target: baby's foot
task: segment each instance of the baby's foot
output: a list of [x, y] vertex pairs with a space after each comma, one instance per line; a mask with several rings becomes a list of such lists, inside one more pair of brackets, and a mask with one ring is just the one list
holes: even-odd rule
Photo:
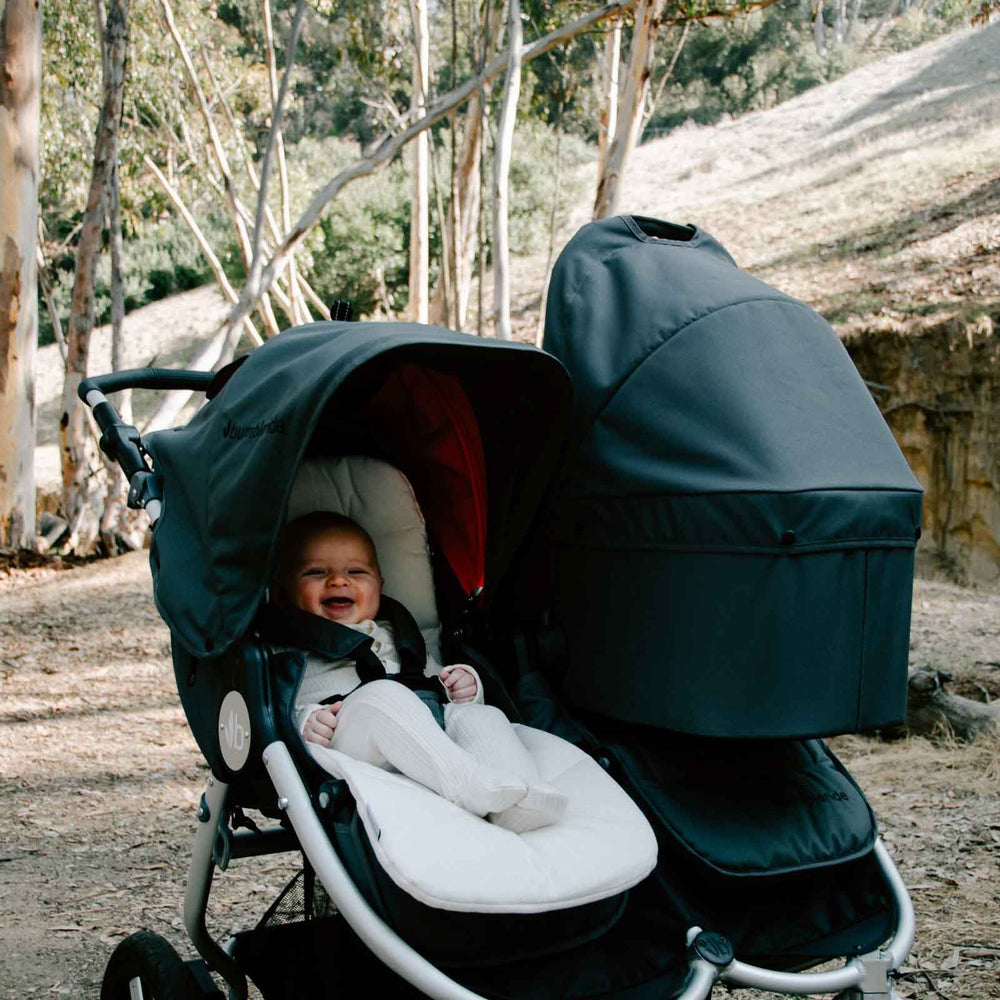
[[513, 773], [480, 766], [475, 771], [461, 793], [456, 803], [477, 816], [486, 816], [490, 814], [504, 812], [526, 796], [528, 791], [526, 784]]
[[523, 833], [556, 823], [565, 815], [568, 801], [566, 795], [550, 785], [537, 784], [530, 787], [525, 796], [504, 810], [491, 813], [488, 818], [490, 822], [516, 833]]

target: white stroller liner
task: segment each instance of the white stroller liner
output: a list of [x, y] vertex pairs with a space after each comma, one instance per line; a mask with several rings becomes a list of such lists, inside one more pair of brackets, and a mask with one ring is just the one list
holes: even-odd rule
[[396, 885], [426, 905], [445, 910], [485, 913], [536, 913], [586, 904], [624, 892], [650, 873], [656, 856], [655, 836], [633, 802], [593, 759], [562, 739], [536, 729], [517, 725], [517, 733], [538, 766], [542, 780], [566, 794], [570, 802], [566, 815], [557, 824], [518, 835], [478, 818], [404, 776], [388, 772], [327, 749], [310, 748], [325, 768], [347, 781], [377, 859]]
[[[429, 906], [446, 910], [483, 913], [538, 913], [582, 905], [622, 893], [648, 875], [656, 864], [656, 837], [637, 805], [593, 759], [568, 742], [542, 731], [519, 725], [517, 733], [534, 760], [543, 780], [568, 795], [567, 815], [557, 824], [517, 835], [470, 814], [408, 778], [350, 758], [331, 749], [308, 745], [315, 760], [334, 777], [347, 780], [376, 858], [398, 887]], [[435, 653], [439, 631], [424, 521], [410, 484], [402, 473], [385, 462], [364, 455], [307, 461], [300, 469], [289, 503], [289, 520], [315, 510], [332, 510], [355, 519], [371, 534], [379, 554], [387, 592], [408, 607]]]

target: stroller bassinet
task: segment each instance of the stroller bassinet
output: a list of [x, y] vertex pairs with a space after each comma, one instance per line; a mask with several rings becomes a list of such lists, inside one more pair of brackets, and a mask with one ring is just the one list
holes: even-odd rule
[[[588, 754], [557, 740], [553, 754], [599, 782], [612, 769], [657, 824], [656, 804], [636, 790], [667, 787], [662, 747], [561, 721], [558, 708], [527, 696], [539, 675], [528, 662], [519, 681], [512, 660], [495, 669], [487, 653], [504, 650], [513, 590], [523, 585], [524, 558], [508, 573], [516, 546], [531, 528], [565, 438], [570, 388], [561, 365], [541, 352], [415, 325], [332, 323], [289, 331], [220, 374], [159, 371], [122, 373], [86, 381], [80, 390], [105, 432], [104, 445], [121, 463], [132, 484], [132, 498], [156, 520], [151, 558], [158, 607], [171, 629], [178, 686], [186, 714], [213, 774], [202, 804], [185, 906], [186, 928], [207, 966], [226, 979], [231, 996], [245, 996], [248, 974], [267, 997], [292, 997], [315, 991], [317, 969], [336, 963], [343, 985], [383, 986], [392, 996], [585, 998], [706, 997], [716, 979], [795, 992], [856, 990], [858, 996], [888, 996], [888, 973], [903, 960], [913, 937], [912, 912], [901, 881], [874, 835], [874, 822], [853, 782], [817, 747], [788, 769], [822, 800], [852, 793], [852, 820], [821, 844], [813, 868], [868, 864], [862, 894], [818, 904], [840, 914], [827, 922], [826, 945], [850, 956], [895, 934], [889, 948], [830, 973], [806, 974], [755, 969], [735, 960], [724, 937], [677, 924], [676, 911], [663, 908], [663, 839], [659, 877], [637, 882], [654, 861], [642, 857], [644, 824], [624, 823], [639, 856], [600, 890], [528, 907], [452, 907], [462, 913], [449, 923], [447, 904], [400, 891], [380, 855], [393, 835], [380, 820], [377, 795], [356, 772], [334, 777], [318, 768], [289, 724], [288, 702], [297, 682], [296, 663], [272, 655], [259, 616], [281, 521], [300, 501], [308, 476], [328, 476], [329, 461], [353, 453], [406, 472], [430, 527], [439, 636], [433, 618], [418, 614], [426, 642], [439, 638], [446, 658], [477, 665], [490, 700], [516, 718], [547, 718], [546, 728], [569, 733]], [[335, 915], [248, 930], [224, 947], [206, 931], [205, 914], [214, 869], [244, 856], [301, 850], [338, 910]], [[123, 427], [103, 393], [126, 387], [186, 387], [206, 391], [211, 401], [185, 428], [153, 435], [145, 446], [154, 463], [149, 471], [135, 429]], [[213, 995], [202, 964], [177, 962], [169, 994], [134, 940], [110, 964], [103, 995], [108, 1000], [155, 981], [154, 996]], [[599, 840], [614, 843], [632, 806], [609, 792]], [[787, 903], [775, 898], [764, 917], [792, 927], [799, 906], [815, 907], [807, 884]], [[780, 970], [815, 962], [817, 951], [775, 940], [769, 952]], [[743, 855], [752, 874], [764, 877], [777, 852], [763, 848]], [[472, 424], [482, 440], [483, 474], [471, 476], [468, 449]], [[676, 883], [689, 900], [709, 891], [686, 869]], [[245, 819], [247, 807], [276, 822], [260, 830]], [[496, 606], [489, 603], [504, 576], [514, 581]], [[543, 745], [552, 737], [524, 729], [525, 739]], [[675, 815], [691, 818], [698, 808], [684, 801]], [[462, 939], [441, 947], [442, 927]], [[763, 913], [746, 905], [742, 917], [757, 921]], [[580, 859], [578, 868], [598, 868], [607, 863]]]

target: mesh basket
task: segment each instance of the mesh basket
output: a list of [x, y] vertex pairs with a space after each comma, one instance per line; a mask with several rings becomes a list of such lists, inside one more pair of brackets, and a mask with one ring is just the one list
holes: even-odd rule
[[319, 919], [334, 915], [337, 911], [321, 883], [316, 879], [314, 870], [308, 865], [295, 874], [264, 914], [257, 925], [257, 929]]

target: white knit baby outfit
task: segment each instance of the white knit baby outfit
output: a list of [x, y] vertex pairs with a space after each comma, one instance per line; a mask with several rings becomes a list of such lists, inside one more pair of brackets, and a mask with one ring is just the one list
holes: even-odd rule
[[[566, 810], [564, 794], [542, 782], [533, 760], [501, 710], [484, 704], [482, 682], [473, 668], [464, 665], [477, 679], [477, 692], [474, 702], [444, 706], [445, 728], [443, 732], [426, 705], [406, 686], [389, 678], [361, 684], [353, 660], [331, 660], [310, 653], [295, 703], [296, 723], [301, 734], [310, 715], [331, 695], [350, 693], [339, 712], [330, 748], [387, 770], [397, 770], [471, 812], [519, 834], [557, 821]], [[389, 623], [368, 620], [349, 626], [372, 637], [372, 649], [389, 675], [400, 673], [401, 666]], [[428, 653], [425, 674], [436, 679], [443, 667]], [[305, 744], [323, 766], [326, 748], [312, 742]]]

